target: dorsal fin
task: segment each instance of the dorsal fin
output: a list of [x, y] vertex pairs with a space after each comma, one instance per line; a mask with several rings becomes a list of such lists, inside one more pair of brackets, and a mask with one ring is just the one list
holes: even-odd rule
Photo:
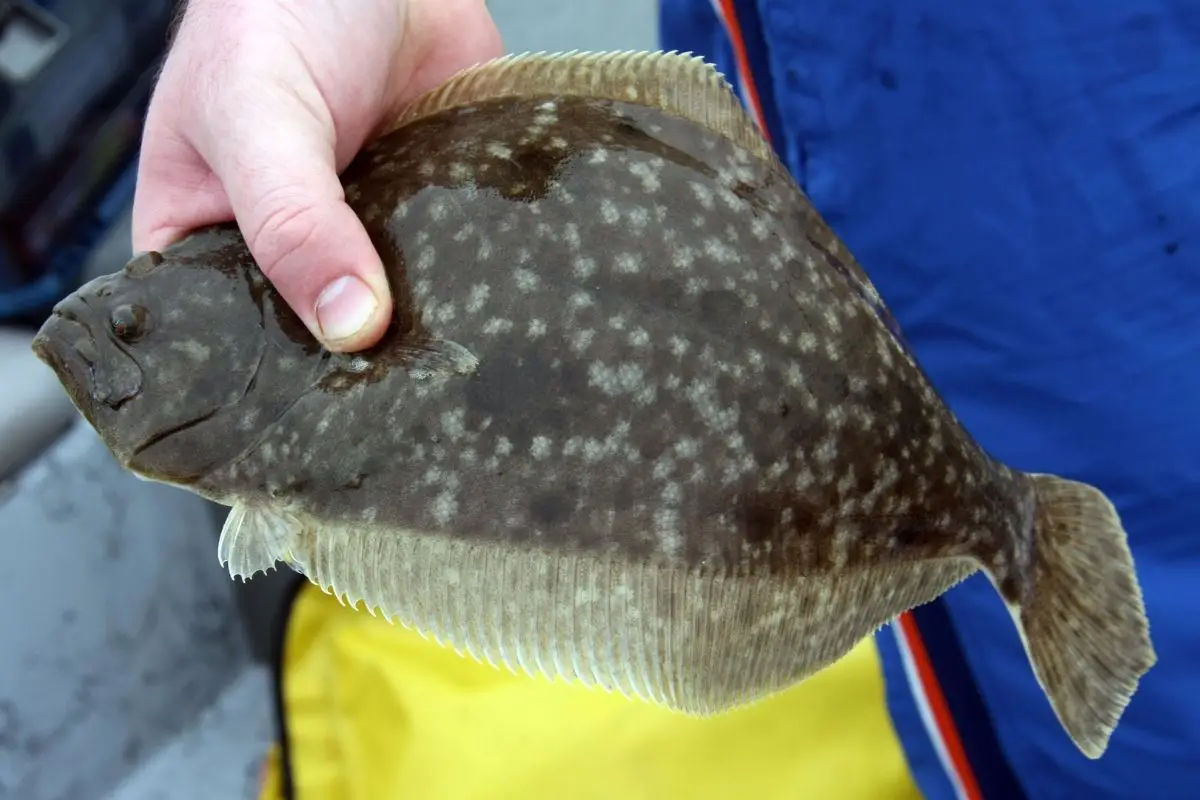
[[411, 122], [451, 108], [507, 97], [556, 96], [587, 97], [645, 105], [700, 124], [765, 160], [777, 161], [776, 155], [721, 73], [704, 59], [687, 53], [652, 51], [620, 51], [586, 52], [573, 51], [562, 53], [525, 53], [505, 56], [468, 67], [412, 102], [383, 132], [388, 133]]

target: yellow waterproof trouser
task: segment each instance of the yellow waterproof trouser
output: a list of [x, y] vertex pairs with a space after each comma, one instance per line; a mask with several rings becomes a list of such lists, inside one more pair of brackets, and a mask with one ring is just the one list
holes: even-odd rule
[[[917, 800], [919, 796], [886, 713], [882, 678], [873, 640], [867, 639], [841, 661], [801, 685], [754, 705], [708, 719], [691, 718], [605, 692], [515, 675], [460, 656], [412, 632], [346, 607], [306, 582], [289, 609], [278, 671], [289, 775], [297, 800], [473, 800], [487, 798], [617, 798], [624, 800], [743, 798], [751, 799]], [[283, 763], [277, 746], [266, 764], [261, 800], [282, 799]]]

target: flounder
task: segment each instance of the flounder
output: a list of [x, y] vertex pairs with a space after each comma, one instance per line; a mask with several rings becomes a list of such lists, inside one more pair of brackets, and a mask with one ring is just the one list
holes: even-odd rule
[[622, 692], [690, 714], [713, 714], [784, 689], [832, 663], [883, 624], [983, 570], [1010, 608], [1039, 681], [1064, 728], [1084, 754], [1097, 758], [1155, 654], [1125, 532], [1113, 504], [1097, 488], [1056, 476], [1020, 472], [990, 457], [940, 400], [865, 272], [818, 214], [714, 68], [687, 54], [621, 52], [514, 55], [469, 68], [414, 102], [363, 149], [342, 175], [346, 195], [385, 261], [396, 301], [393, 324], [379, 345], [357, 355], [328, 352], [313, 339], [259, 270], [235, 224], [209, 226], [80, 288], [56, 306], [33, 345], [123, 466], [142, 477], [179, 486], [232, 508], [219, 543], [219, 559], [244, 579], [284, 561], [329, 592], [494, 665]]

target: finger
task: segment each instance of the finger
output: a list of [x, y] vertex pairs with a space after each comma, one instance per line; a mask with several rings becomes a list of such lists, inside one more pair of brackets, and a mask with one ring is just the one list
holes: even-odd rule
[[284, 102], [269, 115], [271, 126], [256, 125], [256, 131], [232, 131], [231, 157], [214, 164], [249, 247], [260, 268], [313, 333], [331, 350], [356, 351], [375, 344], [385, 331], [392, 314], [392, 303], [383, 265], [363, 225], [344, 200], [343, 188], [336, 173], [332, 140], [302, 107]]
[[161, 250], [194, 229], [210, 223], [232, 220], [233, 214], [222, 186], [185, 131], [196, 129], [194, 109], [200, 93], [195, 81], [194, 48], [187, 46], [192, 25], [183, 24], [168, 54], [153, 91], [142, 132], [132, 213], [132, 244], [134, 251]]
[[208, 166], [191, 145], [162, 127], [148, 122], [142, 141], [132, 211], [132, 247], [134, 251], [162, 250], [194, 229], [209, 224], [233, 219], [233, 213], [223, 188]]
[[435, 87], [460, 70], [503, 55], [503, 46], [501, 36], [483, 0], [411, 0], [408, 6], [408, 18], [405, 30], [404, 59], [409, 59], [404, 91], [399, 99], [402, 104]]

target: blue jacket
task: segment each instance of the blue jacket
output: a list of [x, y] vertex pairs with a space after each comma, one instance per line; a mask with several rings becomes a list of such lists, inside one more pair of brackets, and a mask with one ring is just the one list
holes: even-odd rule
[[1159, 660], [1142, 683], [1102, 759], [1087, 761], [1063, 733], [1035, 680], [1008, 613], [985, 577], [977, 576], [878, 635], [890, 711], [919, 788], [929, 798], [1194, 798], [1200, 785], [1200, 5], [1192, 0], [979, 0], [663, 0], [662, 47], [698, 53], [715, 62], [734, 83], [822, 214], [864, 263], [946, 401], [987, 449], [1013, 466], [1086, 480], [1108, 492], [1122, 514], [1137, 562]]

